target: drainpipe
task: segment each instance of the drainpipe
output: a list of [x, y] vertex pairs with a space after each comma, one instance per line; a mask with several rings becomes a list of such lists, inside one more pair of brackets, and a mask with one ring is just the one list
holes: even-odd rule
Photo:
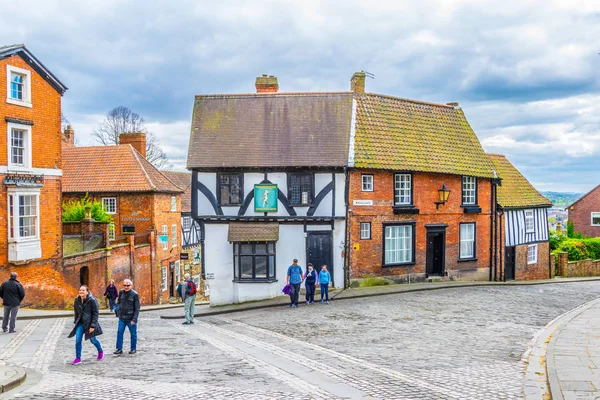
[[499, 252], [499, 262], [502, 267], [501, 270], [501, 281], [505, 282], [505, 261], [503, 257], [503, 250], [505, 242], [504, 241], [504, 235], [502, 234], [503, 230], [503, 221], [504, 211], [500, 209], [499, 220], [499, 230], [498, 232], [500, 245], [498, 250]]
[[493, 222], [495, 235], [494, 236], [494, 281], [498, 280], [498, 234], [497, 230], [498, 224], [497, 217], [498, 219], [497, 206], [497, 183], [493, 180], [493, 188], [492, 192], [494, 208], [493, 211]]

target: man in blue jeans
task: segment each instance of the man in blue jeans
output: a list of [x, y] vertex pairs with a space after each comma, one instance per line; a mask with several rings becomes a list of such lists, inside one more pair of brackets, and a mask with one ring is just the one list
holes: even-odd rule
[[298, 307], [298, 303], [300, 288], [303, 281], [303, 272], [301, 267], [297, 264], [298, 260], [293, 258], [293, 263], [288, 267], [287, 274], [287, 282], [290, 286], [290, 300], [291, 302], [290, 307]]
[[133, 282], [128, 279], [124, 279], [123, 288], [119, 293], [117, 304], [119, 305], [118, 309], [119, 315], [117, 339], [115, 355], [122, 355], [123, 341], [126, 326], [129, 330], [131, 339], [129, 354], [136, 354], [137, 334], [137, 324], [140, 307], [139, 295], [132, 288]]

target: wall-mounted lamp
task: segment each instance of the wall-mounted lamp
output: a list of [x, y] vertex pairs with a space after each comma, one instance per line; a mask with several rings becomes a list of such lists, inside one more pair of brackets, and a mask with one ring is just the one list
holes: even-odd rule
[[443, 184], [442, 188], [438, 190], [439, 201], [435, 201], [436, 207], [436, 209], [439, 209], [439, 205], [441, 205], [445, 204], [448, 200], [450, 194], [450, 190], [446, 188], [445, 184]]

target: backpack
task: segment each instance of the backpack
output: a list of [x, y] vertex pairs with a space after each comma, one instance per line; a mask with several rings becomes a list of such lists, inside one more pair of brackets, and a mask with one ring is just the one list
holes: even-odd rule
[[191, 281], [187, 281], [189, 282], [187, 283], [190, 288], [189, 295], [195, 295], [197, 291], [196, 285], [195, 282]]

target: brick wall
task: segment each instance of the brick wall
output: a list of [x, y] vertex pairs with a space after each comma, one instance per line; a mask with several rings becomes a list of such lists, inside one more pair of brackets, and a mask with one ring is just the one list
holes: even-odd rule
[[564, 252], [558, 252], [558, 275], [562, 277], [583, 277], [600, 276], [600, 260], [593, 260], [589, 259], [577, 261], [568, 262], [568, 253]]
[[598, 186], [568, 209], [568, 220], [573, 222], [575, 230], [580, 232], [584, 235], [592, 237], [600, 237], [600, 226], [591, 226], [591, 212], [600, 212], [600, 186]]
[[515, 247], [515, 280], [525, 280], [548, 279], [550, 278], [550, 265], [549, 242], [542, 242], [537, 244], [538, 246], [538, 252], [537, 263], [527, 264], [527, 253], [528, 245], [520, 245]]
[[[155, 274], [155, 282], [157, 282], [155, 294], [157, 297], [157, 303], [168, 303], [172, 287], [174, 292], [177, 284], [171, 277], [171, 271], [170, 267], [171, 263], [180, 259], [181, 246], [182, 242], [181, 231], [181, 202], [180, 195], [176, 195], [177, 203], [176, 211], [171, 211], [171, 194], [158, 193], [153, 195], [154, 199], [153, 204], [153, 212], [157, 235], [160, 234], [163, 225], [167, 226], [169, 242], [165, 250], [163, 244], [156, 243]], [[167, 289], [162, 291], [162, 267], [167, 267]], [[175, 246], [172, 245], [172, 225], [176, 226], [177, 241]]]
[[[485, 280], [489, 279], [490, 241], [490, 216], [491, 182], [487, 180], [478, 180], [478, 204], [482, 209], [481, 213], [465, 213], [461, 206], [462, 177], [458, 176], [429, 173], [413, 173], [413, 202], [420, 214], [411, 214], [393, 215], [393, 171], [361, 170], [350, 172], [349, 203], [349, 215], [348, 222], [351, 274], [351, 280], [369, 276], [385, 276], [400, 281], [407, 279], [406, 274], [417, 274], [410, 279], [423, 278], [426, 271], [426, 247], [427, 224], [447, 224], [446, 235], [445, 267], [449, 275], [457, 279], [480, 279]], [[382, 267], [383, 237], [383, 222], [416, 221], [416, 235], [415, 264], [410, 266]], [[476, 222], [476, 261], [458, 261], [459, 249], [459, 226], [460, 222]], [[438, 199], [438, 191], [444, 183], [451, 192], [448, 202], [437, 209], [435, 203]], [[362, 174], [372, 174], [374, 178], [374, 192], [362, 192]], [[371, 222], [372, 240], [360, 240], [360, 222]], [[373, 200], [373, 206], [363, 206], [353, 205], [353, 200]]]

